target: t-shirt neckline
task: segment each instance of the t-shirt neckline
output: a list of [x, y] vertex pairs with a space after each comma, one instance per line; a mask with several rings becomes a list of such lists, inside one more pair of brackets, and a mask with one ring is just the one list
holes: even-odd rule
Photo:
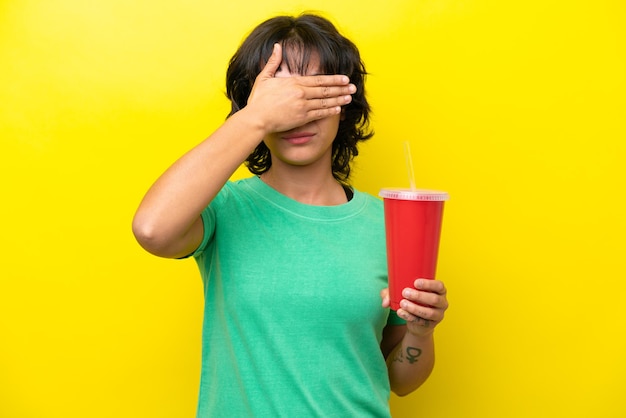
[[295, 214], [306, 217], [329, 220], [334, 220], [354, 215], [361, 211], [366, 202], [365, 195], [352, 187], [353, 195], [352, 199], [343, 204], [328, 206], [306, 204], [297, 201], [281, 193], [264, 182], [258, 176], [254, 176], [244, 180], [247, 185], [258, 195], [276, 206], [282, 209]]

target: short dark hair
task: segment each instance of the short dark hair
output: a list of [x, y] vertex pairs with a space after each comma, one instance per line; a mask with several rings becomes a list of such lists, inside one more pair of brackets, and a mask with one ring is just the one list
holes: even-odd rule
[[[256, 27], [243, 42], [230, 61], [226, 78], [226, 94], [231, 102], [230, 116], [245, 107], [256, 78], [271, 55], [275, 43], [283, 44], [283, 60], [286, 60], [290, 71], [294, 70], [300, 74], [305, 74], [311, 53], [317, 53], [320, 61], [320, 72], [324, 74], [346, 74], [357, 89], [350, 103], [344, 107], [337, 134], [332, 144], [332, 170], [334, 178], [346, 185], [350, 174], [350, 161], [358, 154], [357, 143], [371, 138], [374, 134], [369, 128], [369, 115], [371, 110], [365, 96], [364, 82], [367, 74], [358, 49], [353, 42], [342, 36], [330, 21], [320, 16], [312, 14], [303, 14], [296, 17], [290, 16], [280, 16], [268, 19]], [[261, 142], [249, 156], [245, 163], [251, 173], [259, 175], [267, 171], [271, 166], [271, 155], [265, 143]], [[286, 54], [287, 49], [297, 51], [302, 54], [294, 63]]]

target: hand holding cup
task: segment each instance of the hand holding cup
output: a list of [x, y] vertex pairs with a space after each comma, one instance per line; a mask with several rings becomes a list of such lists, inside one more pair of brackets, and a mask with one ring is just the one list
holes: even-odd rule
[[[413, 287], [407, 287], [402, 290], [402, 294], [403, 298], [399, 301], [399, 307], [397, 311], [398, 316], [407, 321], [407, 330], [412, 333], [418, 336], [423, 336], [433, 332], [434, 328], [443, 320], [445, 312], [448, 308], [447, 291], [443, 282], [439, 280], [421, 279], [414, 280]], [[390, 307], [390, 302], [389, 289], [386, 288], [381, 291], [382, 307]]]

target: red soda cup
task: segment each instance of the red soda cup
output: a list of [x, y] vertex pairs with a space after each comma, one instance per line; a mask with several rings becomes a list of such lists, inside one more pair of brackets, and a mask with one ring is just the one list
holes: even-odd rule
[[417, 278], [435, 279], [443, 214], [444, 202], [449, 199], [447, 192], [419, 189], [383, 188], [378, 195], [384, 199], [384, 207], [386, 238], [388, 271], [388, 284], [392, 310], [398, 311], [404, 288], [414, 288], [414, 283]]

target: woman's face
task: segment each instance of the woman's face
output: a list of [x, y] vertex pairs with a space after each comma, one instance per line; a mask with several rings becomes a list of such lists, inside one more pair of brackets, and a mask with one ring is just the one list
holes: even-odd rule
[[[332, 145], [337, 133], [341, 116], [333, 115], [284, 132], [279, 132], [268, 135], [264, 140], [272, 156], [272, 164], [280, 162], [290, 165], [304, 166], [316, 163], [327, 164], [329, 172], [331, 169]], [[321, 73], [318, 53], [312, 53], [306, 74], [291, 73], [284, 59], [274, 77], [289, 77], [301, 75], [316, 75]]]

